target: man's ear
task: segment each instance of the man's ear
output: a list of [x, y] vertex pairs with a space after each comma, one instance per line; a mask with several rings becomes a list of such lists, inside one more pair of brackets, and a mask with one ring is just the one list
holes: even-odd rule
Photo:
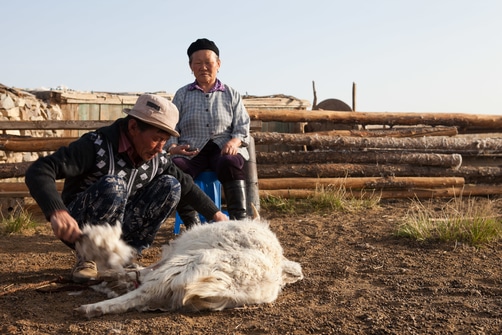
[[136, 120], [134, 119], [130, 119], [128, 122], [128, 131], [131, 136], [133, 136], [137, 134], [138, 131], [139, 133], [139, 128]]

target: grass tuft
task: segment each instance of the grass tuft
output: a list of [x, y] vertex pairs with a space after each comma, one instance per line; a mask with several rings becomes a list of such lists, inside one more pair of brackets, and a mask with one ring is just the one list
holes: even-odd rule
[[338, 187], [330, 186], [326, 187], [322, 186], [317, 186], [315, 194], [305, 199], [299, 199], [270, 196], [262, 199], [260, 206], [265, 209], [287, 214], [297, 214], [316, 211], [322, 212], [329, 211], [336, 211], [355, 212], [364, 209], [369, 209], [378, 207], [381, 199], [376, 193], [367, 193], [362, 191], [357, 195], [347, 191], [343, 186]]
[[455, 198], [440, 207], [432, 202], [423, 203], [418, 200], [413, 200], [410, 210], [401, 223], [397, 228], [396, 235], [411, 238], [419, 241], [432, 240], [436, 240], [448, 242], [460, 242], [467, 243], [476, 247], [502, 239], [502, 220], [495, 208], [493, 201], [483, 198], [471, 198], [465, 199], [459, 198]]
[[360, 210], [378, 207], [381, 199], [380, 196], [373, 192], [371, 193], [367, 193], [363, 191], [356, 195], [352, 191], [348, 191], [344, 186], [333, 187], [335, 186], [318, 186], [314, 195], [306, 200], [316, 210], [333, 210], [347, 212], [356, 212]]
[[276, 211], [280, 213], [287, 214], [294, 214], [297, 209], [297, 199], [292, 199], [281, 197], [272, 196], [268, 196], [261, 199], [260, 203], [260, 207], [266, 210], [272, 211]]
[[37, 226], [37, 223], [33, 219], [31, 213], [30, 213], [20, 205], [17, 205], [6, 217], [1, 213], [0, 230], [0, 234], [4, 235], [8, 235], [18, 233], [24, 230], [33, 228]]

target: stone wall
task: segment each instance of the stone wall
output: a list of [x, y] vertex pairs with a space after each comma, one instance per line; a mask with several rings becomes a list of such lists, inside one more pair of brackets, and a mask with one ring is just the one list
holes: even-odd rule
[[[0, 121], [31, 121], [54, 120], [62, 120], [62, 114], [60, 106], [56, 104], [50, 104], [42, 100], [36, 98], [34, 94], [19, 89], [13, 88], [0, 84]], [[48, 137], [61, 136], [62, 131], [58, 130], [1, 130], [0, 137], [17, 136]], [[32, 161], [38, 158], [38, 156], [46, 153], [41, 153], [25, 152], [21, 153], [17, 152], [0, 151], [0, 163], [13, 163], [27, 161]]]

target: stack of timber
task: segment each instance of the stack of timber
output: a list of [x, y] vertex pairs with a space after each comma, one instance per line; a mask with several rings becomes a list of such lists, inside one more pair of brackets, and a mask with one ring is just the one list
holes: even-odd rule
[[[385, 198], [423, 198], [469, 196], [489, 196], [502, 194], [502, 134], [496, 131], [502, 129], [502, 116], [434, 113], [425, 114], [409, 113], [326, 111], [292, 111], [254, 110], [249, 112], [252, 119], [259, 119], [264, 121], [281, 120], [292, 122], [319, 122], [326, 121], [352, 125], [355, 130], [336, 130], [316, 133], [288, 134], [257, 132], [252, 133], [256, 144], [303, 146], [304, 150], [257, 152], [256, 159], [259, 181], [260, 196], [305, 197], [312, 196], [319, 188], [334, 187], [343, 187], [359, 194], [378, 194]], [[361, 127], [358, 131], [355, 126]]]
[[[502, 116], [434, 113], [404, 113], [307, 110], [309, 102], [282, 95], [265, 97], [245, 97], [244, 101], [252, 122], [252, 134], [256, 148], [252, 162], [257, 168], [259, 196], [306, 197], [314, 194], [318, 188], [341, 187], [359, 194], [378, 194], [385, 198], [420, 198], [499, 195], [502, 191], [502, 127]], [[139, 94], [128, 94], [61, 92], [50, 91], [35, 94], [51, 106], [61, 105], [61, 117], [15, 118], [7, 114], [0, 122], [0, 149], [8, 157], [21, 152], [23, 157], [32, 158], [46, 154], [72, 142], [82, 133], [109, 124], [119, 116], [123, 108], [131, 106]], [[29, 196], [23, 180], [24, 174], [31, 161], [3, 162], [0, 167], [0, 195], [13, 198]], [[350, 129], [305, 133], [303, 128], [310, 122], [328, 122], [346, 125]], [[281, 127], [281, 123], [295, 126]], [[271, 127], [282, 131], [272, 131]]]

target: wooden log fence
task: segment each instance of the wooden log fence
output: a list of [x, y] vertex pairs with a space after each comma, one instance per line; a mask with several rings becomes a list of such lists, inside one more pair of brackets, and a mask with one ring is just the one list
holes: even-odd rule
[[381, 125], [394, 126], [398, 125], [415, 126], [419, 125], [438, 126], [447, 126], [456, 127], [460, 133], [498, 133], [502, 127], [502, 116], [494, 115], [483, 115], [456, 113], [402, 113], [380, 112], [360, 112], [332, 111], [314, 110], [310, 111], [304, 110], [293, 110], [254, 109], [248, 110], [251, 120], [260, 120], [263, 122], [275, 121], [290, 122], [314, 122], [329, 121], [335, 123], [353, 125]]
[[[248, 109], [252, 120], [266, 122], [331, 122], [356, 125], [387, 125], [391, 129], [371, 129], [335, 131], [301, 134], [254, 131], [252, 135], [256, 144], [284, 145], [309, 149], [303, 151], [257, 152], [256, 157], [259, 190], [259, 196], [307, 197], [314, 195], [317, 187], [343, 187], [365, 195], [377, 193], [383, 198], [418, 197], [452, 197], [460, 194], [479, 195], [499, 195], [502, 189], [502, 165], [499, 161], [502, 157], [502, 137], [485, 135], [502, 129], [502, 116], [457, 114], [374, 113], [323, 111]], [[74, 141], [76, 137], [53, 137], [33, 138], [5, 135], [0, 137], [0, 150], [11, 152], [42, 152], [53, 151]], [[109, 124], [114, 121], [92, 121], [0, 121], [0, 130], [92, 130]], [[30, 162], [0, 164], [0, 179], [22, 178]], [[0, 193], [14, 195], [28, 194], [23, 182], [9, 186], [0, 186]], [[468, 132], [477, 136], [461, 136]]]
[[259, 189], [264, 190], [288, 189], [293, 185], [299, 189], [313, 189], [327, 187], [333, 187], [338, 188], [343, 187], [351, 189], [358, 189], [362, 190], [367, 189], [405, 188], [431, 188], [440, 187], [444, 188], [451, 187], [464, 187], [464, 178], [458, 177], [367, 177], [362, 177], [360, 178], [267, 178], [259, 180]]
[[[498, 196], [502, 195], [502, 187], [499, 185], [466, 185], [462, 187], [434, 188], [424, 189], [417, 188], [409, 189], [396, 189], [374, 190], [370, 189], [351, 192], [352, 196], [364, 198], [377, 196], [383, 199], [390, 199], [403, 198], [418, 199], [441, 198], [470, 197], [491, 195]], [[315, 190], [305, 189], [279, 189], [275, 190], [259, 190], [260, 197], [304, 198], [313, 197], [320, 192]]]
[[260, 181], [264, 178], [354, 178], [376, 176], [387, 177], [385, 176], [406, 177], [414, 176], [417, 177], [463, 177], [467, 183], [475, 184], [482, 183], [502, 183], [502, 166], [462, 166], [458, 169], [448, 169], [440, 167], [428, 166], [402, 165], [350, 164], [299, 164], [284, 166], [279, 166], [275, 164], [262, 165], [258, 164], [257, 168]]
[[460, 168], [462, 161], [462, 155], [458, 154], [422, 153], [384, 150], [386, 151], [360, 151], [338, 150], [327, 150], [325, 151], [308, 151], [286, 152], [261, 152], [256, 154], [256, 159], [258, 164], [274, 164], [278, 161], [285, 165], [292, 164], [334, 163], [352, 163], [359, 164], [363, 163], [380, 164], [415, 164], [421, 166], [437, 166], [456, 169]]
[[49, 151], [53, 151], [57, 150], [60, 146], [66, 146], [72, 142], [77, 139], [74, 137], [56, 137], [32, 138], [26, 137], [16, 138], [9, 136], [8, 138], [4, 138], [0, 137], [0, 150], [18, 152], [34, 152]]
[[458, 130], [457, 127], [450, 127], [438, 126], [436, 127], [423, 127], [399, 128], [377, 129], [366, 129], [340, 130], [318, 131], [315, 133], [319, 135], [338, 136], [363, 137], [412, 137], [435, 136], [454, 136], [458, 134]]
[[256, 144], [277, 144], [302, 145], [309, 146], [314, 148], [331, 149], [356, 149], [360, 150], [369, 149], [398, 149], [410, 151], [431, 151], [445, 153], [458, 153], [475, 155], [484, 154], [502, 154], [502, 138], [484, 138], [450, 137], [397, 138], [388, 137], [374, 138], [344, 137], [335, 137], [323, 135], [272, 133], [257, 132], [252, 134]]

